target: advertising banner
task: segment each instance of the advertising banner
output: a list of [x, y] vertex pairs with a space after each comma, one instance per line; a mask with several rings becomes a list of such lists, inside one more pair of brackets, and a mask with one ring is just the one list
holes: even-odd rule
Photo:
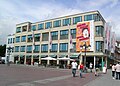
[[[94, 21], [92, 20], [93, 21], [79, 22], [77, 23], [76, 32], [76, 50], [77, 52], [82, 51], [84, 51], [85, 49], [84, 48], [85, 43], [87, 45], [85, 46], [90, 46], [89, 50], [88, 48], [86, 48], [86, 51], [94, 51]], [[80, 48], [80, 46], [83, 46], [83, 49]]]

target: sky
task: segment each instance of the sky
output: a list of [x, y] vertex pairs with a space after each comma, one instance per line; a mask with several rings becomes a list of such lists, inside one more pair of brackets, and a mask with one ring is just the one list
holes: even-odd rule
[[28, 21], [32, 23], [39, 22], [37, 21], [42, 21], [48, 19], [55, 18], [63, 16], [69, 15], [86, 12], [98, 10], [106, 21], [106, 22], [110, 22], [112, 25], [112, 32], [115, 32], [117, 39], [120, 39], [120, 34], [119, 36], [120, 30], [120, 22], [119, 24], [120, 18], [120, 0], [0, 0], [0, 45], [6, 44], [8, 34], [14, 34], [16, 30], [16, 24], [17, 24], [25, 22], [29, 22]]

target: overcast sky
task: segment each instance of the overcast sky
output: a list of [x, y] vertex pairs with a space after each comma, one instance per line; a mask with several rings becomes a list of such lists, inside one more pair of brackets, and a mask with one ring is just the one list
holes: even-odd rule
[[33, 23], [35, 22], [42, 21], [48, 19], [54, 18], [62, 16], [85, 12], [97, 10], [100, 11], [100, 12], [107, 22], [112, 22], [110, 23], [114, 26], [113, 27], [112, 31], [116, 33], [117, 38], [120, 38], [120, 34], [119, 36], [120, 30], [120, 9], [120, 0], [0, 0], [0, 45], [3, 44], [5, 44], [7, 39], [7, 35], [15, 33], [16, 25], [20, 23], [29, 21]]

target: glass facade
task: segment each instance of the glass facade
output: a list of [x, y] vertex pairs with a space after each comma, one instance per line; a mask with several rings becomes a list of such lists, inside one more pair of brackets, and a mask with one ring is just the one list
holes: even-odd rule
[[58, 40], [58, 31], [53, 31], [55, 32], [51, 32], [52, 41], [53, 40]]
[[61, 20], [57, 20], [53, 22], [53, 27], [60, 27], [61, 25]]
[[95, 29], [96, 36], [100, 37], [103, 36], [104, 31], [104, 27], [102, 26], [96, 26]]
[[31, 42], [32, 42], [32, 35], [28, 35], [28, 40], [26, 41]]
[[101, 41], [96, 41], [96, 52], [101, 52], [103, 48], [103, 42]]
[[21, 46], [20, 50], [21, 52], [25, 52], [25, 46]]
[[19, 52], [19, 46], [15, 46], [15, 52]]
[[44, 29], [44, 23], [40, 23], [42, 24], [38, 24], [38, 30], [40, 30]]
[[46, 22], [45, 25], [45, 29], [48, 29], [52, 27], [52, 22]]
[[20, 42], [20, 36], [19, 36], [17, 37], [16, 38], [16, 43]]
[[92, 14], [88, 15], [85, 15], [84, 17], [84, 21], [94, 20], [95, 21], [100, 21], [101, 19], [99, 15], [97, 14]]
[[27, 50], [27, 53], [31, 53], [32, 51], [32, 45], [28, 45], [27, 48], [26, 52]]
[[77, 24], [77, 22], [82, 22], [82, 16], [77, 16], [79, 17], [74, 17], [73, 20], [73, 24]]
[[22, 36], [21, 38], [21, 42], [26, 42], [26, 36]]
[[35, 39], [34, 37], [35, 42], [39, 42], [40, 40], [40, 34], [35, 34]]
[[35, 53], [39, 53], [40, 49], [40, 45], [35, 45], [34, 53], [35, 51]]
[[20, 33], [21, 31], [21, 27], [17, 27], [16, 29], [16, 33]]
[[58, 50], [58, 44], [52, 44], [51, 52], [57, 52]]
[[42, 41], [48, 41], [49, 33], [43, 33], [42, 36]]
[[41, 47], [41, 52], [48, 52], [48, 44], [42, 44]]
[[68, 50], [68, 43], [60, 43], [60, 50], [59, 48], [60, 52], [67, 52]]
[[68, 39], [68, 30], [63, 30], [61, 31], [60, 32], [60, 39]]
[[63, 19], [63, 26], [71, 25], [71, 18], [66, 18], [68, 19]]
[[32, 25], [31, 27], [31, 31], [35, 31], [36, 29], [36, 25]]
[[76, 39], [76, 29], [71, 29], [71, 34], [73, 39]]

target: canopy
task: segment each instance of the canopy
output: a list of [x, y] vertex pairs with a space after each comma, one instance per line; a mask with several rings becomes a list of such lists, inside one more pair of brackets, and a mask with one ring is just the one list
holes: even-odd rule
[[46, 58], [41, 58], [41, 60], [57, 60], [57, 59], [50, 57], [44, 57]]
[[68, 57], [64, 57], [62, 58], [58, 58], [58, 60], [65, 60], [63, 61], [68, 60], [72, 60], [70, 61], [74, 60], [69, 58], [70, 57], [66, 58]]

